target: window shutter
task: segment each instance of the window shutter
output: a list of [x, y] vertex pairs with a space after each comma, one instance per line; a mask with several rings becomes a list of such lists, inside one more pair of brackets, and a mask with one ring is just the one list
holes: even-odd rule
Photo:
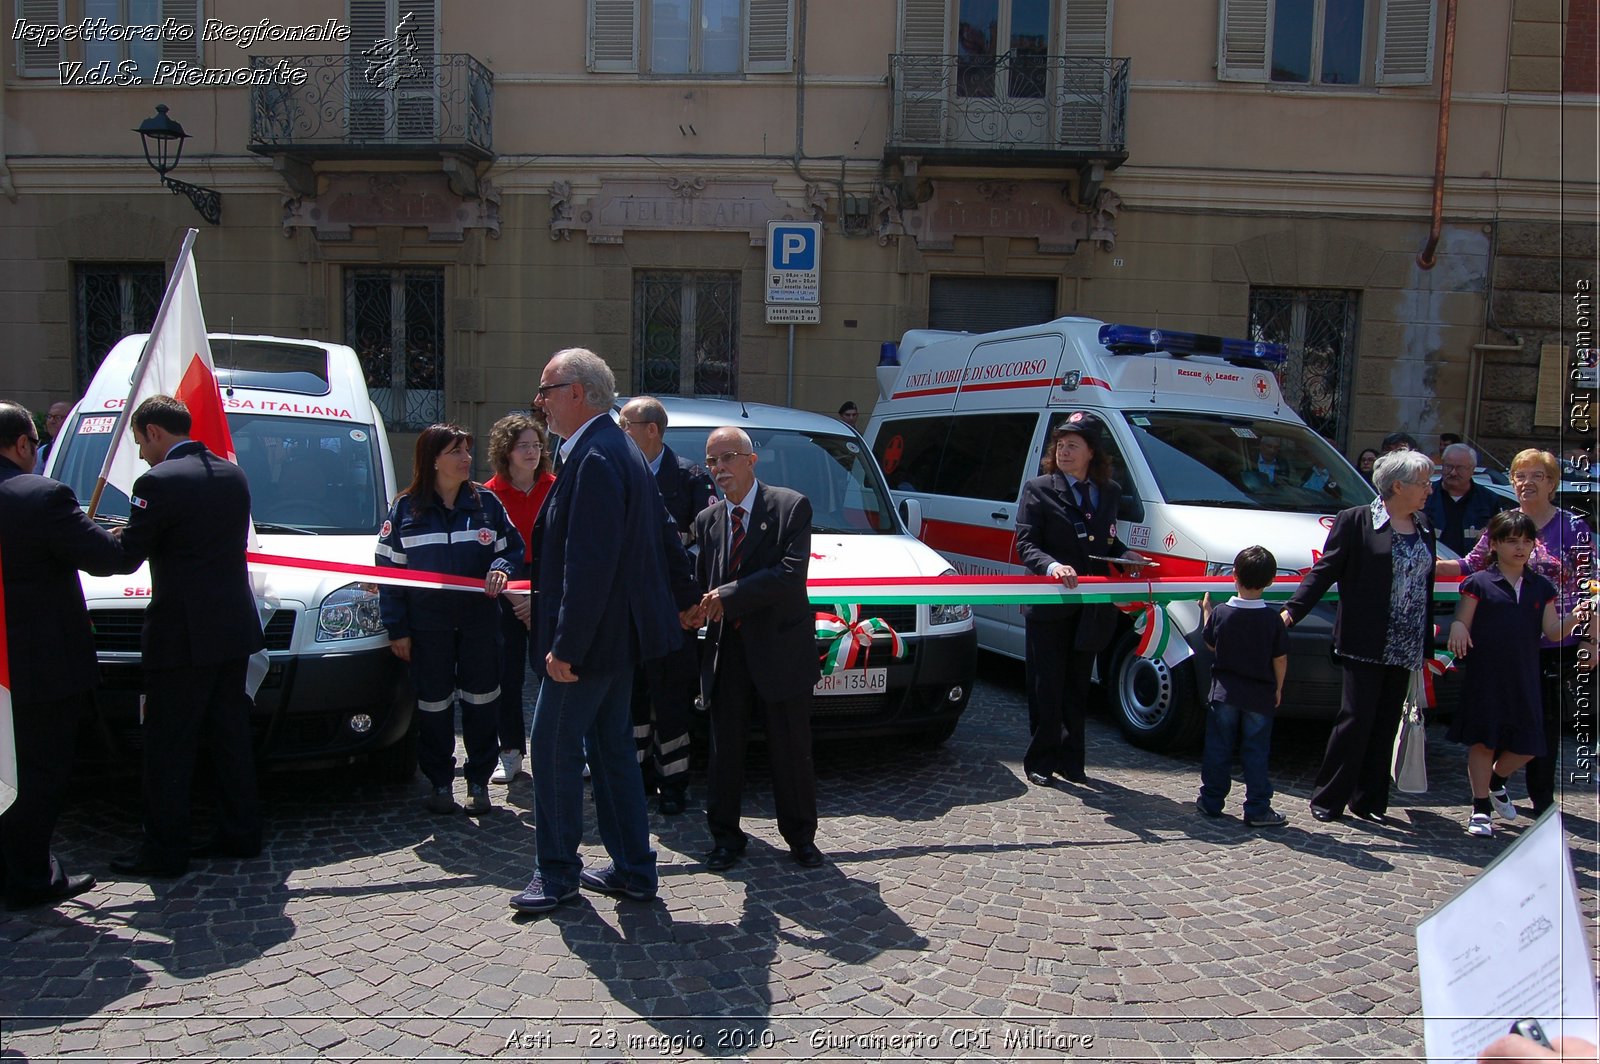
[[954, 60], [947, 22], [948, 0], [900, 0], [898, 35], [899, 52], [912, 57], [901, 61], [899, 83], [891, 86], [895, 110], [894, 121], [898, 131], [897, 139], [903, 143], [917, 145], [938, 145], [944, 141], [948, 92], [952, 91]]
[[953, 50], [949, 45], [946, 21], [948, 0], [901, 0], [901, 15], [899, 29], [899, 52], [923, 55], [940, 55], [951, 54]]
[[347, 42], [348, 55], [357, 59], [379, 40], [387, 37], [392, 27], [388, 26], [388, 5], [385, 0], [349, 0], [349, 27], [351, 32]]
[[1061, 54], [1069, 57], [1102, 58], [1110, 56], [1111, 26], [1111, 0], [1064, 0], [1062, 19], [1063, 44]]
[[782, 73], [792, 69], [793, 44], [792, 27], [792, 0], [748, 0], [745, 27], [745, 56], [744, 69], [746, 73]]
[[1383, 0], [1381, 7], [1379, 55], [1376, 70], [1376, 82], [1381, 85], [1407, 85], [1430, 84], [1433, 79], [1435, 0]]
[[[17, 46], [17, 73], [23, 77], [47, 77], [58, 78], [60, 74], [58, 64], [65, 60], [64, 43], [30, 43], [19, 39]], [[18, 0], [19, 17], [36, 26], [62, 26], [65, 22], [65, 0]]]
[[187, 62], [196, 66], [203, 65], [204, 48], [201, 38], [201, 0], [163, 0], [160, 13], [162, 20], [170, 19], [180, 24], [193, 27], [194, 33], [190, 40], [163, 39], [161, 46], [161, 58], [165, 60]]
[[1268, 80], [1271, 31], [1270, 0], [1221, 0], [1217, 70], [1219, 80], [1252, 81], [1263, 82]]
[[408, 78], [400, 82], [395, 97], [395, 125], [400, 138], [410, 140], [436, 140], [438, 91], [435, 86], [438, 40], [438, 0], [398, 0], [394, 25], [390, 26], [384, 36], [393, 36], [395, 27], [408, 16], [418, 52], [417, 60], [426, 72], [426, 77]]
[[587, 68], [592, 72], [633, 72], [639, 70], [639, 0], [588, 0]]

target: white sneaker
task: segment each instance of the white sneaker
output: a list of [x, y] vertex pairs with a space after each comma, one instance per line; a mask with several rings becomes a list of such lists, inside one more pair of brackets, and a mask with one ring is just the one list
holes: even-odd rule
[[1493, 835], [1493, 826], [1491, 818], [1488, 814], [1474, 813], [1470, 818], [1466, 829], [1468, 834], [1481, 837], [1489, 837]]
[[1510, 799], [1507, 789], [1503, 788], [1498, 791], [1490, 791], [1489, 798], [1495, 814], [1505, 821], [1515, 821], [1518, 817], [1518, 811]]
[[489, 782], [508, 785], [522, 772], [523, 756], [519, 751], [502, 751], [499, 756], [499, 764], [490, 777]]

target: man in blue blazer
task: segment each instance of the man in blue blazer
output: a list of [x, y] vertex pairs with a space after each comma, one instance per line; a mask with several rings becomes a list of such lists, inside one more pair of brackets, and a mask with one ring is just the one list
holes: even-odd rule
[[[511, 899], [511, 907], [523, 913], [544, 913], [577, 896], [580, 886], [637, 900], [652, 900], [657, 890], [656, 858], [649, 841], [645, 798], [632, 735], [630, 699], [634, 665], [673, 652], [682, 641], [677, 604], [689, 604], [694, 594], [685, 556], [643, 456], [608, 414], [615, 397], [615, 378], [603, 359], [589, 350], [574, 348], [556, 352], [543, 371], [534, 404], [544, 412], [550, 431], [563, 437], [561, 469], [533, 528], [533, 556], [537, 559], [532, 653], [542, 658], [546, 676], [532, 716], [530, 755], [534, 785], [536, 870], [528, 886]], [[583, 826], [583, 768], [586, 756], [591, 770], [598, 828], [612, 864], [598, 870], [584, 870], [578, 852]]]
[[79, 568], [104, 577], [123, 570], [122, 553], [114, 537], [86, 516], [69, 486], [31, 473], [40, 445], [30, 413], [18, 404], [0, 401], [0, 548], [18, 783], [17, 799], [0, 817], [0, 887], [8, 910], [53, 904], [94, 887], [93, 875], [66, 875], [50, 852], [50, 842], [69, 780], [75, 736], [99, 675], [92, 630], [78, 575]]
[[152, 592], [142, 631], [142, 665], [144, 681], [144, 840], [136, 850], [111, 862], [113, 872], [151, 878], [172, 878], [186, 873], [190, 856], [190, 798], [196, 758], [202, 747], [216, 778], [218, 813], [215, 834], [194, 856], [253, 857], [261, 850], [261, 829], [246, 677], [249, 657], [265, 645], [247, 565], [251, 497], [245, 472], [189, 436], [192, 419], [184, 402], [158, 394], [143, 401], [130, 418], [141, 456], [152, 468], [133, 483], [129, 522], [120, 539], [129, 568], [149, 558]]

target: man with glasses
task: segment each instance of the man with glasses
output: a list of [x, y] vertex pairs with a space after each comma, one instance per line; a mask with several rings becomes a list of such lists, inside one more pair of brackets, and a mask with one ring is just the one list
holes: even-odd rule
[[695, 572], [705, 593], [699, 605], [685, 617], [686, 626], [706, 623], [708, 651], [702, 664], [702, 689], [709, 707], [712, 739], [707, 817], [714, 847], [705, 858], [707, 869], [720, 872], [736, 864], [747, 846], [739, 823], [749, 720], [758, 711], [764, 724], [779, 829], [795, 862], [808, 869], [822, 866], [825, 858], [814, 842], [817, 825], [816, 796], [810, 725], [812, 692], [820, 672], [815, 640], [814, 613], [806, 593], [812, 526], [812, 505], [801, 493], [757, 482], [751, 437], [738, 427], [721, 427], [708, 437], [706, 462], [726, 501], [703, 510], [695, 520], [695, 537], [701, 545]]
[[44, 423], [44, 431], [32, 471], [36, 474], [43, 475], [53, 445], [60, 433], [66, 418], [70, 412], [72, 404], [64, 400], [50, 404]]
[[14, 803], [0, 817], [0, 891], [9, 910], [51, 905], [94, 887], [92, 874], [66, 875], [49, 848], [70, 775], [75, 737], [99, 674], [90, 621], [78, 576], [79, 568], [104, 577], [123, 570], [122, 551], [114, 537], [86, 516], [69, 486], [31, 473], [40, 444], [30, 412], [14, 402], [0, 402], [0, 571], [3, 575], [6, 651], [9, 659], [18, 789]]
[[1438, 541], [1462, 556], [1471, 549], [1494, 514], [1509, 507], [1497, 495], [1473, 480], [1477, 456], [1472, 448], [1458, 443], [1446, 447], [1442, 455], [1442, 474], [1438, 490], [1430, 495], [1424, 507], [1424, 512], [1438, 532]]
[[[527, 887], [509, 901], [521, 913], [545, 913], [576, 897], [580, 887], [645, 902], [655, 897], [658, 884], [655, 851], [650, 847], [644, 791], [634, 751], [629, 706], [634, 668], [639, 661], [664, 656], [682, 645], [678, 611], [692, 603], [694, 592], [680, 543], [640, 452], [607, 415], [616, 393], [613, 372], [595, 352], [573, 347], [554, 354], [542, 373], [535, 404], [544, 413], [550, 431], [562, 436], [563, 463], [533, 528], [536, 596], [531, 637], [546, 674], [533, 713], [530, 748], [534, 795], [536, 870]], [[583, 769], [586, 757], [592, 773], [597, 828], [612, 863], [600, 869], [584, 869], [578, 852], [583, 832]]]
[[[677, 652], [646, 662], [636, 671], [632, 701], [634, 732], [640, 764], [647, 778], [646, 790], [659, 792], [658, 809], [665, 816], [684, 812], [689, 768], [690, 745], [689, 722], [698, 678], [698, 647], [695, 638], [687, 638]], [[717, 502], [717, 491], [704, 469], [671, 451], [662, 438], [668, 423], [666, 410], [658, 400], [648, 396], [632, 399], [621, 409], [619, 427], [635, 442], [653, 474], [663, 502], [678, 528], [685, 545], [693, 554], [692, 521], [701, 510]]]

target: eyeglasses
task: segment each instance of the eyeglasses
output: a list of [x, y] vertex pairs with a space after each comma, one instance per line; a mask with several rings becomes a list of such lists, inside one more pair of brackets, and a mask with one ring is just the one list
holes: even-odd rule
[[513, 449], [517, 452], [522, 453], [537, 453], [542, 451], [542, 445], [537, 442], [523, 442], [515, 445]]
[[569, 386], [576, 383], [575, 381], [568, 381], [549, 384], [540, 386], [536, 388], [536, 396], [539, 398], [546, 398], [549, 392], [555, 389]]
[[1471, 472], [1474, 468], [1473, 464], [1461, 463], [1443, 463], [1441, 467], [1444, 471], [1464, 471]]
[[29, 440], [33, 447], [37, 448], [40, 446], [41, 442], [40, 438], [35, 435], [29, 435], [24, 438]]
[[1520, 471], [1512, 473], [1510, 478], [1513, 483], [1543, 483], [1549, 479], [1546, 473], [1540, 469], [1532, 471]]
[[618, 420], [618, 425], [622, 430], [626, 431], [632, 427], [654, 425], [658, 423], [647, 420], [631, 420], [623, 418]]
[[750, 455], [751, 452], [728, 451], [717, 455], [706, 455], [706, 465], [709, 467], [715, 467], [721, 465], [730, 465], [735, 458]]

